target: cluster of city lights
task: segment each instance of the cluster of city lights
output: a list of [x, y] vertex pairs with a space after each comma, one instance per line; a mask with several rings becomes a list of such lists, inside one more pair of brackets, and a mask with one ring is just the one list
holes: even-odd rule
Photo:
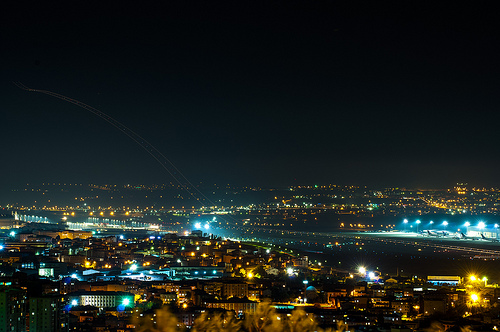
[[[122, 306], [126, 307], [131, 305], [134, 303], [128, 298], [124, 298], [121, 303]], [[74, 299], [70, 302], [71, 306], [78, 306], [79, 304], [77, 299]]]
[[210, 227], [211, 226], [207, 223], [202, 226], [203, 225], [199, 222], [195, 223], [195, 229], [198, 229], [199, 230], [203, 228], [206, 230], [208, 230]]
[[[487, 224], [485, 222], [481, 221], [479, 221], [476, 227], [481, 230], [483, 230], [487, 228]], [[404, 219], [403, 222], [406, 232], [406, 227], [409, 223], [411, 228], [412, 227], [413, 227], [412, 223], [407, 219]], [[469, 221], [467, 221], [463, 224], [467, 231], [471, 224]], [[415, 222], [416, 227], [418, 233], [418, 229], [419, 225], [423, 222], [417, 219]], [[445, 229], [449, 224], [447, 221], [443, 221], [441, 224]], [[499, 227], [499, 224], [496, 223], [492, 226], [496, 229], [500, 228]], [[428, 225], [434, 225], [434, 221], [430, 220], [432, 221], [429, 221]]]
[[477, 282], [481, 281], [486, 283], [488, 281], [487, 277], [483, 277], [482, 279], [479, 278], [474, 275], [470, 275], [472, 276], [469, 276], [469, 280], [472, 282]]
[[471, 275], [467, 278], [469, 279], [469, 283], [467, 284], [469, 296], [470, 301], [469, 299], [468, 305], [470, 306], [474, 306], [481, 305], [480, 301], [482, 297], [482, 288], [487, 286], [488, 278], [486, 277], [480, 278], [474, 275]]
[[378, 279], [378, 277], [374, 271], [367, 271], [365, 267], [361, 266], [358, 269], [358, 273], [362, 276], [364, 277], [368, 277], [368, 279], [373, 280]]

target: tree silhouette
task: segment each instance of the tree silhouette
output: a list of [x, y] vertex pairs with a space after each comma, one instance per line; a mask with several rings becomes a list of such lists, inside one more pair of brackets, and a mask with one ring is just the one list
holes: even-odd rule
[[[222, 314], [214, 314], [204, 313], [195, 320], [192, 332], [306, 332], [310, 331], [325, 332], [342, 332], [347, 330], [346, 325], [342, 322], [338, 322], [336, 328], [323, 330], [319, 327], [311, 314], [307, 314], [303, 309], [297, 309], [293, 310], [290, 316], [281, 316], [269, 302], [263, 302], [258, 305], [255, 313], [247, 312], [242, 320], [237, 319], [233, 313], [229, 312]], [[164, 306], [163, 308], [156, 310], [154, 314], [144, 315], [146, 316], [135, 315], [132, 321], [136, 328], [136, 331], [143, 332], [167, 332], [184, 331], [185, 327], [179, 322], [176, 316], [172, 314], [168, 307]]]

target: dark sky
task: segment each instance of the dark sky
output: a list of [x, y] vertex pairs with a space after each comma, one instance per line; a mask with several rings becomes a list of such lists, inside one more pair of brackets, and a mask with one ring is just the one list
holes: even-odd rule
[[0, 93], [2, 158], [0, 169], [2, 190], [26, 183], [58, 182], [137, 183], [164, 183], [172, 180], [139, 146], [97, 116], [61, 100], [16, 88], [11, 81], [20, 81], [30, 87], [56, 92], [82, 101], [114, 117], [150, 141], [193, 181], [269, 186], [325, 183], [441, 187], [464, 181], [477, 185], [500, 186], [499, 121], [500, 91], [499, 18], [491, 2], [472, 2], [464, 6], [403, 1], [370, 3], [306, 1], [285, 6], [266, 2], [174, 2], [155, 6], [118, 1], [92, 5], [85, 1], [69, 1], [59, 4], [19, 2], [0, 11], [1, 72]]

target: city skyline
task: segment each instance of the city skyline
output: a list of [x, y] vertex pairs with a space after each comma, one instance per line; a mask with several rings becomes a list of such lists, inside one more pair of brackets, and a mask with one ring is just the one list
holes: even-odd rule
[[496, 9], [487, 2], [464, 3], [382, 2], [257, 2], [167, 1], [35, 2], [4, 3], [0, 12], [0, 108], [1, 112], [0, 213], [0, 331], [39, 332], [100, 331], [110, 332], [159, 331], [381, 331], [497, 331], [500, 326], [500, 200], [499, 61], [500, 23]]

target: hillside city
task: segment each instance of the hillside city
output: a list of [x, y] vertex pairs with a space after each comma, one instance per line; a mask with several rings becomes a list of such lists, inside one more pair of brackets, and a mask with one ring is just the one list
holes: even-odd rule
[[[478, 329], [496, 329], [500, 322], [500, 288], [482, 275], [411, 275], [389, 271], [369, 271], [361, 265], [353, 269], [333, 266], [310, 259], [308, 252], [270, 243], [240, 241], [211, 234], [204, 228], [180, 232], [158, 232], [144, 236], [99, 234], [94, 231], [27, 227], [30, 223], [8, 218], [6, 213], [2, 225], [3, 235], [0, 239], [0, 331], [96, 331], [125, 332], [138, 330], [167, 315], [175, 320], [177, 329], [190, 329], [221, 315], [237, 325], [259, 315], [285, 323], [305, 317], [319, 329], [342, 329], [352, 331], [409, 331], [437, 324], [444, 329], [472, 326]], [[460, 193], [446, 192], [448, 196], [462, 197]], [[243, 324], [238, 329], [257, 331]], [[231, 324], [226, 330], [235, 330]]]

